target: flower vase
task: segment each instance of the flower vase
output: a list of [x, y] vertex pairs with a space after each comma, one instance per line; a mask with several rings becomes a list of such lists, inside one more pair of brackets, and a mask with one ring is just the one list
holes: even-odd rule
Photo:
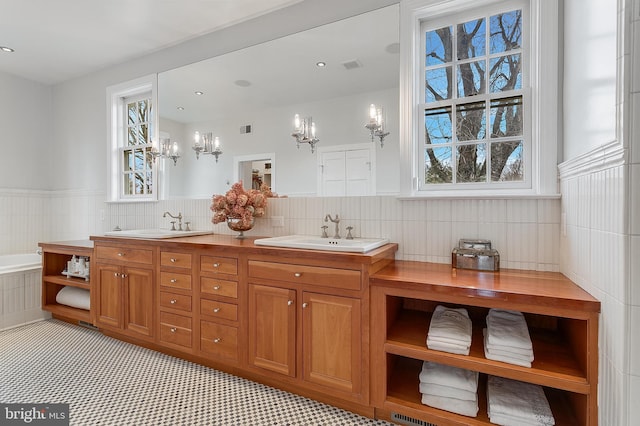
[[248, 220], [241, 218], [230, 218], [232, 217], [227, 218], [227, 224], [230, 229], [234, 231], [238, 231], [239, 233], [235, 238], [240, 239], [246, 238], [243, 232], [253, 229], [254, 220], [253, 216]]

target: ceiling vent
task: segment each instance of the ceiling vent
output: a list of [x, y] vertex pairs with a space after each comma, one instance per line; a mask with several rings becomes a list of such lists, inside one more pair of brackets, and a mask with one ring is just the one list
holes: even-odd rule
[[350, 60], [352, 61], [343, 62], [342, 65], [346, 70], [350, 70], [358, 68], [361, 68], [363, 65], [357, 60]]

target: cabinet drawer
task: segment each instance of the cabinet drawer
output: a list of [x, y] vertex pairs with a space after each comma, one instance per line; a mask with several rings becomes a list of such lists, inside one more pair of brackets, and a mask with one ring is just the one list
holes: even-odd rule
[[200, 312], [202, 315], [206, 315], [212, 317], [224, 319], [232, 321], [237, 321], [237, 305], [229, 303], [227, 303], [211, 300], [201, 299], [200, 304], [201, 309]]
[[160, 341], [164, 343], [168, 343], [190, 348], [192, 347], [192, 327], [191, 318], [164, 312], [160, 312]]
[[186, 312], [192, 312], [192, 300], [191, 296], [178, 294], [168, 292], [160, 291], [160, 303], [161, 307], [176, 309], [182, 310]]
[[192, 257], [190, 253], [185, 253], [167, 252], [163, 251], [161, 254], [161, 266], [168, 267], [186, 268], [189, 269], [191, 268], [191, 263]]
[[201, 321], [201, 350], [207, 353], [226, 358], [237, 360], [238, 352], [238, 332], [236, 327], [228, 326], [206, 321]]
[[212, 256], [206, 256], [202, 255], [200, 259], [200, 270], [204, 272], [218, 273], [234, 275], [237, 275], [238, 271], [237, 259], [235, 258], [222, 257]]
[[237, 282], [206, 277], [201, 277], [200, 290], [202, 294], [211, 295], [221, 296], [233, 298], [237, 298]]
[[113, 246], [107, 246], [97, 245], [95, 249], [97, 258], [100, 259], [120, 261], [130, 263], [138, 263], [151, 265], [153, 262], [153, 250], [151, 249], [132, 248], [125, 246], [121, 246], [117, 247]]
[[191, 275], [187, 274], [183, 274], [171, 272], [161, 271], [160, 276], [160, 282], [161, 286], [180, 289], [191, 290], [192, 286]]
[[352, 290], [360, 290], [361, 286], [361, 271], [353, 270], [290, 264], [250, 260], [248, 268], [250, 277], [284, 281], [295, 283], [317, 285]]

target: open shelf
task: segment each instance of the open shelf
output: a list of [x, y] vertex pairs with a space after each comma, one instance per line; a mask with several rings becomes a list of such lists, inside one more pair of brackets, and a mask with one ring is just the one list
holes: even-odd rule
[[[427, 406], [421, 403], [421, 395], [419, 391], [419, 375], [422, 365], [422, 361], [393, 355], [387, 355], [391, 358], [388, 361], [390, 367], [385, 408], [391, 411], [399, 410], [408, 415], [430, 422], [446, 421], [463, 425], [483, 425], [490, 424], [487, 412], [486, 385], [486, 375], [481, 374], [478, 389], [478, 397], [479, 411], [477, 417], [468, 417]], [[579, 424], [570, 408], [565, 392], [550, 388], [544, 388], [548, 400], [557, 426], [566, 425], [575, 425]]]
[[68, 319], [93, 323], [91, 311], [60, 304], [55, 300], [59, 291], [66, 286], [69, 286], [91, 291], [90, 280], [77, 276], [68, 276], [64, 273], [68, 262], [74, 255], [91, 258], [93, 251], [93, 242], [82, 240], [54, 243], [41, 243], [43, 263], [42, 272], [42, 309], [50, 312], [54, 315]]
[[393, 323], [389, 325], [385, 347], [385, 352], [407, 357], [437, 362], [476, 371], [553, 387], [579, 393], [588, 393], [590, 388], [585, 375], [562, 335], [548, 330], [530, 329], [535, 358], [530, 368], [487, 359], [484, 355], [482, 328], [485, 324], [474, 324], [471, 349], [469, 355], [461, 355], [427, 349], [426, 340], [431, 317], [429, 313], [402, 309]]

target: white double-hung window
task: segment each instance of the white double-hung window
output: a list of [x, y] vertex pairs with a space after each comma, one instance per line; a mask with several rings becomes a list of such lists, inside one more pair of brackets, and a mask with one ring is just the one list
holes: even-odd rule
[[[404, 124], [404, 158], [412, 175], [404, 181], [411, 182], [411, 188], [405, 191], [414, 195], [496, 195], [500, 194], [529, 195], [556, 193], [557, 127], [557, 53], [557, 5], [555, 1], [547, 1], [548, 12], [542, 12], [541, 0], [485, 1], [452, 0], [448, 1], [410, 0], [403, 4], [402, 23], [404, 98], [401, 114]], [[543, 21], [553, 21], [554, 15], [556, 21], [549, 34], [540, 35]], [[541, 46], [552, 45], [551, 52], [542, 53]]]
[[155, 87], [155, 76], [149, 76], [141, 79], [108, 88], [109, 128], [109, 189], [111, 201], [149, 201], [158, 199], [157, 188], [157, 168], [152, 155], [153, 142], [155, 137], [157, 117]]

